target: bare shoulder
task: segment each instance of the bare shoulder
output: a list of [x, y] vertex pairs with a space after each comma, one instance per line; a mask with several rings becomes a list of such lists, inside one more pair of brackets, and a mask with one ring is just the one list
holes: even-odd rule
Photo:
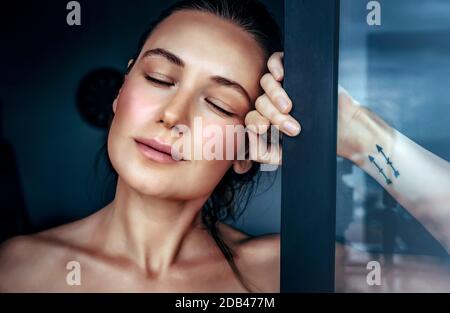
[[249, 238], [240, 245], [239, 252], [239, 256], [243, 262], [241, 262], [244, 272], [249, 279], [257, 287], [256, 291], [263, 292], [279, 292], [280, 288], [280, 238], [279, 234], [272, 234]]
[[66, 270], [66, 263], [77, 256], [77, 251], [82, 251], [76, 248], [82, 246], [83, 235], [77, 241], [76, 234], [81, 234], [80, 229], [86, 229], [85, 222], [78, 221], [31, 235], [19, 236], [9, 239], [0, 245], [0, 292], [31, 291], [39, 291], [46, 287], [44, 283], [50, 283], [52, 278]]
[[0, 284], [0, 292], [19, 291], [27, 291], [34, 290], [33, 286], [33, 282], [41, 281], [42, 276], [44, 275], [51, 264], [46, 264], [46, 260], [50, 262], [54, 261], [54, 251], [49, 244], [37, 236], [33, 235], [15, 237], [4, 242], [0, 247], [0, 277], [2, 277]]
[[232, 243], [236, 256], [236, 262], [243, 275], [256, 287], [256, 291], [265, 292], [279, 292], [280, 284], [280, 234], [271, 234], [259, 236], [251, 236], [240, 231], [228, 225], [226, 225], [228, 231], [234, 239]]

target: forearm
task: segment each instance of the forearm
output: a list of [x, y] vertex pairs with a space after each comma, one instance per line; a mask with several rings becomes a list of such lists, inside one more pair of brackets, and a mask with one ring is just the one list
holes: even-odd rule
[[357, 122], [365, 126], [358, 136], [359, 140], [354, 152], [348, 157], [377, 181], [405, 208], [415, 217], [450, 251], [450, 163], [438, 157], [412, 141], [385, 123], [373, 113], [366, 109], [362, 109], [362, 113], [358, 115]]

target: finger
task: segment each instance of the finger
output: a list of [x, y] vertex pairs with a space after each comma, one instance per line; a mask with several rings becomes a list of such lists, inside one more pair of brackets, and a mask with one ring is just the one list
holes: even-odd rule
[[282, 114], [273, 104], [265, 94], [259, 97], [258, 97], [255, 103], [255, 106], [259, 113], [270, 121], [270, 123], [280, 128], [282, 132], [290, 136], [295, 136], [300, 133], [301, 127], [299, 123], [293, 118], [287, 114]]
[[249, 150], [249, 159], [260, 163], [277, 165], [281, 165], [282, 155], [282, 149], [280, 143], [268, 143], [266, 136], [259, 135], [252, 132], [248, 132], [250, 149]]
[[283, 52], [274, 52], [269, 58], [267, 62], [267, 66], [270, 72], [274, 77], [277, 81], [281, 81], [284, 77], [284, 67], [282, 61], [284, 54]]
[[266, 133], [270, 125], [270, 121], [265, 117], [260, 114], [257, 110], [252, 110], [246, 115], [245, 119], [245, 123], [246, 127], [250, 129], [252, 131], [258, 134]]
[[261, 86], [266, 94], [268, 95], [272, 102], [276, 104], [280, 112], [287, 114], [291, 111], [292, 107], [292, 102], [291, 100], [282, 86], [279, 82], [275, 80], [271, 73], [266, 73], [261, 77], [260, 82]]

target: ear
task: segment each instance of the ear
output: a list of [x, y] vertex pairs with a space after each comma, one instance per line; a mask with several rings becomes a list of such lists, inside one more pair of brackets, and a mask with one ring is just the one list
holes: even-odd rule
[[117, 104], [117, 100], [118, 96], [117, 95], [113, 102], [112, 107], [114, 115], [116, 112]]
[[238, 174], [243, 174], [247, 172], [251, 169], [253, 162], [253, 161], [247, 159], [245, 160], [236, 160], [233, 164], [233, 170]]
[[[114, 114], [115, 113], [117, 108], [117, 104], [118, 98], [120, 95], [122, 88], [122, 86], [119, 90], [119, 91], [115, 99], [114, 100], [112, 106]], [[125, 79], [127, 75], [131, 64], [132, 64], [134, 60], [132, 59], [131, 58], [128, 62], [127, 67], [127, 71], [125, 75]]]
[[118, 93], [115, 98], [112, 105], [113, 112], [115, 115], [117, 107], [118, 99], [119, 98], [121, 93], [122, 87], [121, 87], [118, 92]]
[[130, 66], [134, 61], [134, 59], [130, 59], [128, 62], [127, 66], [127, 70]]

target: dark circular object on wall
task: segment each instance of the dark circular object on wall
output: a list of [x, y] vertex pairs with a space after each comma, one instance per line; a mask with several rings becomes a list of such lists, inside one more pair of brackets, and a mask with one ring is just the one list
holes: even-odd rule
[[116, 69], [110, 68], [100, 68], [87, 73], [81, 80], [78, 87], [76, 98], [77, 107], [84, 120], [93, 126], [105, 129], [107, 129], [111, 120], [113, 115], [112, 104], [123, 82], [124, 74]]

